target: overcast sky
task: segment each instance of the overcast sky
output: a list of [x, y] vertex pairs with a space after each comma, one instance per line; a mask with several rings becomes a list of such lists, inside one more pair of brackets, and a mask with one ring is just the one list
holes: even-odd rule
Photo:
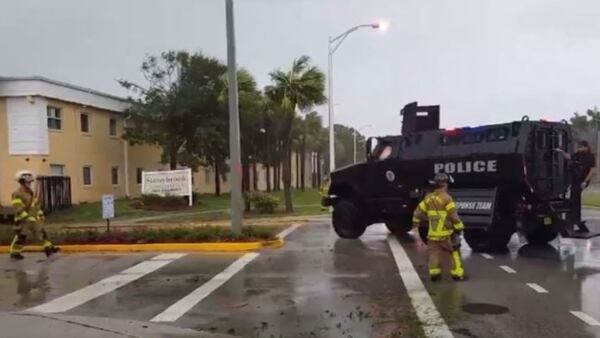
[[[270, 70], [288, 67], [294, 58], [306, 53], [326, 73], [327, 61], [327, 36], [339, 34], [351, 26], [386, 19], [391, 23], [387, 33], [366, 29], [358, 31], [349, 37], [335, 55], [334, 97], [337, 121], [356, 127], [372, 123], [373, 127], [364, 131], [369, 135], [398, 134], [400, 129], [399, 109], [410, 101], [442, 105], [442, 124], [447, 127], [483, 124], [518, 119], [524, 114], [540, 118], [561, 119], [600, 103], [600, 2], [593, 0], [564, 1], [559, 0], [235, 0], [238, 64], [253, 73], [261, 86], [268, 84]], [[114, 81], [118, 78], [140, 80], [139, 67], [144, 56], [171, 49], [199, 51], [226, 61], [225, 18], [224, 0], [0, 0], [0, 76], [40, 75], [123, 96], [127, 95]], [[327, 106], [317, 108], [326, 114]]]

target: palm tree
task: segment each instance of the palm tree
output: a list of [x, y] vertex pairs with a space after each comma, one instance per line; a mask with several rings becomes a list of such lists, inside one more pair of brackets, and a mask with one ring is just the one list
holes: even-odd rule
[[291, 137], [294, 120], [296, 113], [296, 109], [303, 111], [310, 109], [315, 105], [326, 103], [324, 92], [325, 74], [316, 67], [310, 64], [310, 58], [304, 55], [293, 61], [291, 69], [285, 72], [280, 70], [272, 71], [270, 75], [272, 81], [272, 85], [266, 87], [265, 92], [273, 101], [277, 102], [283, 114], [282, 123], [279, 136], [280, 135], [283, 164], [283, 174], [282, 178], [284, 187], [284, 196], [286, 208], [286, 212], [293, 212], [293, 207], [291, 193]]
[[[301, 154], [302, 158], [301, 161], [302, 165], [301, 187], [303, 191], [305, 188], [305, 175], [304, 170], [306, 161], [305, 157], [307, 152], [314, 153], [319, 153], [324, 148], [324, 144], [321, 141], [321, 136], [323, 133], [322, 118], [314, 111], [309, 113], [305, 117], [303, 130], [304, 134], [302, 138]], [[312, 172], [312, 186], [313, 188], [317, 186], [316, 181], [315, 172]]]

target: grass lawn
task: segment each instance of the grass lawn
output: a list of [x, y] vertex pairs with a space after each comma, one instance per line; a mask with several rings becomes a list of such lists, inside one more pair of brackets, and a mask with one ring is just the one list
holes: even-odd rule
[[589, 192], [584, 192], [582, 198], [582, 203], [585, 205], [591, 206], [600, 207], [600, 191], [593, 191]]
[[[115, 221], [144, 217], [166, 215], [172, 214], [174, 218], [186, 217], [188, 216], [177, 216], [177, 214], [193, 212], [207, 212], [202, 214], [193, 216], [195, 220], [211, 220], [222, 219], [228, 217], [228, 212], [218, 210], [229, 209], [230, 199], [229, 193], [221, 196], [207, 195], [200, 196], [199, 205], [186, 209], [175, 211], [153, 211], [138, 209], [133, 206], [133, 200], [121, 199], [115, 201], [115, 212], [116, 216]], [[52, 224], [87, 223], [91, 223], [102, 222], [101, 215], [101, 202], [93, 202], [76, 205], [69, 209], [57, 211], [47, 216], [47, 223]], [[308, 215], [325, 213], [320, 206], [320, 196], [317, 189], [308, 189], [305, 191], [293, 190], [293, 200], [295, 208], [295, 212], [290, 215]], [[280, 199], [280, 204], [279, 209], [274, 215], [260, 215], [263, 216], [277, 216], [288, 215], [283, 213], [284, 204], [283, 191], [279, 192], [273, 192], [272, 194]], [[249, 218], [255, 215], [250, 213]]]

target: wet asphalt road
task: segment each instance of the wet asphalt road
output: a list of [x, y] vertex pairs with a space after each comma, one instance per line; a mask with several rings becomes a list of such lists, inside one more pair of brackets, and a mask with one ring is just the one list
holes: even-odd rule
[[[244, 337], [420, 337], [422, 333], [386, 239], [390, 235], [382, 225], [371, 226], [360, 240], [355, 241], [338, 239], [326, 220], [316, 220], [299, 228], [287, 237], [285, 248], [264, 251], [236, 274], [170, 325], [238, 335]], [[493, 254], [487, 257], [471, 252], [466, 244], [462, 250], [465, 268], [471, 279], [462, 283], [455, 283], [447, 279], [435, 285], [427, 281], [426, 255], [424, 249], [415, 247], [410, 238], [400, 238], [400, 242], [406, 251], [438, 310], [456, 337], [600, 337], [600, 326], [591, 326], [569, 312], [580, 311], [600, 321], [600, 238], [587, 241], [564, 239], [543, 247], [531, 247], [515, 234], [507, 254]], [[30, 254], [24, 262], [12, 262], [6, 257], [0, 258], [0, 311], [22, 311], [81, 289], [154, 257], [159, 254], [145, 253], [141, 254], [98, 254], [58, 255], [47, 262], [41, 255]], [[121, 287], [69, 309], [64, 314], [148, 321], [220, 273], [244, 254], [204, 254], [190, 253]], [[591, 222], [600, 225], [600, 211], [588, 211], [587, 215]], [[535, 284], [536, 291], [526, 284]]]

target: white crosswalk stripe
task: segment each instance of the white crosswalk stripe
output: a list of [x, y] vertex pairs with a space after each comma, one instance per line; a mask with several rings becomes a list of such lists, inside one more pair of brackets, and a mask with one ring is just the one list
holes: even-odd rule
[[169, 264], [175, 260], [186, 255], [184, 254], [177, 254], [179, 255], [168, 256], [174, 259], [167, 259], [155, 260], [159, 257], [165, 258], [163, 255], [156, 256], [152, 259], [144, 261], [117, 274], [104, 279], [98, 282], [53, 300], [47, 303], [29, 309], [28, 311], [44, 313], [59, 313], [68, 311], [89, 301], [113, 291]]
[[164, 311], [150, 320], [153, 322], [172, 322], [177, 320], [197, 304], [226, 282], [245, 266], [260, 255], [257, 253], [248, 253], [243, 256], [230, 265], [222, 272], [216, 275], [210, 280], [189, 294], [172, 305]]
[[591, 326], [600, 326], [600, 322], [594, 318], [587, 314], [583, 312], [579, 311], [570, 311], [571, 314], [583, 321], [587, 324]]

